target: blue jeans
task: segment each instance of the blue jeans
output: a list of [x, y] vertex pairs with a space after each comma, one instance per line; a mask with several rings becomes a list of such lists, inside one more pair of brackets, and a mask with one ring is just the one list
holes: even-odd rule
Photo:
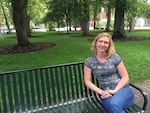
[[129, 85], [126, 85], [125, 87], [120, 90], [115, 94], [111, 97], [106, 99], [102, 99], [102, 105], [106, 111], [108, 113], [125, 113], [125, 109], [131, 106], [133, 102], [134, 98], [134, 95], [132, 91], [129, 87]]

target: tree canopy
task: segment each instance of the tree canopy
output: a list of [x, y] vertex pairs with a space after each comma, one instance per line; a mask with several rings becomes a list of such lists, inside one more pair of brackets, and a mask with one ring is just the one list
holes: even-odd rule
[[115, 0], [28, 0], [10, 0], [1, 0], [0, 3], [1, 8], [0, 13], [0, 26], [1, 26], [5, 24], [7, 25], [8, 30], [10, 30], [10, 25], [14, 24], [15, 26], [17, 36], [18, 44], [18, 45], [23, 46], [30, 44], [29, 39], [28, 41], [28, 36], [30, 36], [32, 31], [32, 24], [38, 25], [44, 23], [50, 29], [54, 27], [67, 27], [67, 33], [74, 27], [75, 30], [77, 26], [80, 26], [82, 31], [83, 31], [83, 35], [88, 35], [89, 33], [89, 25], [90, 21], [94, 21], [94, 28], [98, 27], [97, 26], [96, 24], [97, 18], [97, 17], [101, 11], [102, 7], [103, 7], [106, 13], [107, 20], [106, 27], [106, 31], [110, 31], [110, 24], [112, 15], [115, 10], [115, 14], [113, 28], [113, 37], [116, 38], [126, 38], [125, 32], [124, 27], [125, 29], [125, 23], [128, 27], [129, 25], [130, 30], [133, 30], [135, 23], [135, 19], [139, 17], [150, 18], [150, 5], [148, 4], [143, 0], [119, 0], [121, 1]]

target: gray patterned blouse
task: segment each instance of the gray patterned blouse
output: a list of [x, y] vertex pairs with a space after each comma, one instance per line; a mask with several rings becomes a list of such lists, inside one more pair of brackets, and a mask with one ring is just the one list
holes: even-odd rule
[[92, 69], [93, 76], [94, 75], [95, 75], [97, 79], [98, 80], [101, 87], [101, 88], [105, 90], [114, 89], [120, 80], [121, 77], [120, 76], [118, 72], [116, 66], [117, 68], [117, 66], [121, 61], [121, 59], [119, 55], [118, 54], [114, 54], [104, 62], [102, 63], [97, 60], [96, 56], [92, 56], [87, 58], [84, 63], [84, 65], [85, 65], [90, 68]]

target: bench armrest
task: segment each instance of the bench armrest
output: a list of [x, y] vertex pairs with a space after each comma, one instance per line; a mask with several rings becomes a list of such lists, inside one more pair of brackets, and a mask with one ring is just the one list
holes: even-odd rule
[[147, 104], [148, 102], [146, 93], [140, 88], [135, 85], [134, 85], [130, 83], [129, 84], [130, 86], [135, 89], [139, 92], [140, 92], [140, 93], [142, 96], [144, 100], [144, 102], [142, 108], [144, 110], [144, 112], [147, 106]]

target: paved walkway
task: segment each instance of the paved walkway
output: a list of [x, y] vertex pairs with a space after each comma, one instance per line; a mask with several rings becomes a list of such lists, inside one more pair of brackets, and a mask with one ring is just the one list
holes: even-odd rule
[[[145, 113], [150, 113], [150, 80], [146, 80], [145, 82], [141, 83], [134, 84], [136, 85], [142, 89], [143, 89], [143, 90], [147, 95], [148, 99], [148, 103]], [[141, 100], [143, 99], [137, 98], [135, 98], [138, 103], [141, 104]]]

